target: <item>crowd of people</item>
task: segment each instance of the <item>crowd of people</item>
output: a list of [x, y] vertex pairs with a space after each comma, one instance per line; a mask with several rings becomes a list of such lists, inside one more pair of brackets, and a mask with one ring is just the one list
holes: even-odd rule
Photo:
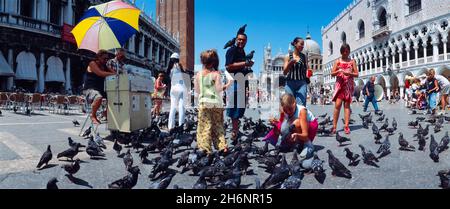
[[[245, 48], [248, 36], [242, 32], [237, 34], [232, 44], [226, 52], [225, 66], [228, 79], [224, 81], [219, 70], [220, 63], [217, 51], [213, 49], [203, 51], [200, 56], [202, 68], [195, 76], [194, 83], [194, 92], [198, 107], [197, 147], [201, 150], [211, 153], [213, 147], [222, 153], [228, 152], [228, 145], [225, 138], [224, 121], [224, 110], [232, 122], [231, 141], [234, 146], [241, 135], [239, 121], [245, 115], [249, 95], [241, 92], [249, 88], [247, 82], [243, 83], [234, 78], [250, 73], [254, 62], [246, 57]], [[270, 122], [274, 127], [264, 139], [275, 145], [279, 144], [281, 148], [287, 150], [298, 149], [301, 158], [310, 158], [314, 150], [313, 142], [318, 129], [317, 119], [307, 106], [309, 80], [307, 56], [302, 52], [305, 43], [302, 38], [296, 37], [291, 43], [295, 50], [287, 55], [284, 60], [283, 73], [286, 79], [285, 92], [280, 99], [279, 118], [271, 118]], [[353, 97], [359, 103], [361, 93], [364, 97], [363, 110], [368, 111], [368, 104], [372, 103], [374, 110], [379, 111], [375, 89], [375, 75], [363, 87], [355, 89], [354, 79], [359, 76], [357, 65], [349, 56], [351, 50], [349, 44], [343, 43], [340, 49], [341, 56], [335, 63], [331, 73], [336, 79], [334, 91], [322, 86], [315, 86], [310, 92], [311, 103], [324, 105], [334, 101], [333, 127], [331, 132], [336, 133], [339, 118], [342, 107], [344, 108], [344, 132], [349, 135], [351, 131], [349, 125]], [[187, 87], [190, 83], [183, 74], [188, 73], [180, 62], [179, 54], [175, 53], [171, 55], [166, 73], [159, 73], [154, 84], [155, 90], [152, 96], [154, 103], [152, 113], [156, 118], [161, 112], [162, 104], [166, 94], [170, 94], [170, 102], [168, 130], [184, 124], [187, 99], [191, 94]], [[450, 86], [449, 81], [444, 77], [435, 74], [434, 70], [428, 70], [426, 79], [412, 78], [407, 81], [408, 85], [406, 97], [408, 107], [420, 109], [426, 109], [431, 113], [436, 113], [437, 95], [440, 92], [442, 109], [445, 113]], [[107, 61], [107, 51], [100, 50], [93, 62], [88, 65], [85, 87], [85, 95], [92, 103], [93, 112], [91, 118], [94, 122], [99, 123], [95, 115], [102, 98], [106, 97], [103, 87], [105, 77], [116, 74], [123, 67], [124, 51], [118, 50], [114, 59]], [[397, 90], [391, 99], [391, 103], [398, 102], [401, 96]], [[174, 121], [178, 111], [178, 124]]]
[[[406, 106], [409, 108], [419, 110], [423, 110], [425, 114], [437, 114], [442, 115], [446, 114], [446, 110], [448, 105], [448, 96], [450, 92], [450, 83], [448, 79], [441, 75], [436, 75], [435, 70], [433, 69], [429, 69], [424, 76], [414, 77], [407, 77], [406, 83], [408, 87], [406, 90]], [[441, 111], [437, 112], [439, 108], [438, 105], [439, 101]]]

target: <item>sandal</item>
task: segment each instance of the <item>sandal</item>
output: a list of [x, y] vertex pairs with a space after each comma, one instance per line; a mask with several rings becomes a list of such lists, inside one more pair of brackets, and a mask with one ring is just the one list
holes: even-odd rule
[[336, 134], [336, 128], [332, 128], [331, 130], [331, 134]]
[[92, 117], [91, 115], [91, 120], [93, 124], [98, 125], [102, 123], [95, 117]]
[[347, 134], [350, 134], [350, 128], [349, 127], [345, 127], [344, 129], [345, 133], [345, 134], [349, 135]]

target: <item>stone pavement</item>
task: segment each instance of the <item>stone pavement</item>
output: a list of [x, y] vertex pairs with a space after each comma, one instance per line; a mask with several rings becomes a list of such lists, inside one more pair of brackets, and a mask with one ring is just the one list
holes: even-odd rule
[[[52, 177], [57, 177], [59, 187], [68, 189], [89, 188], [107, 188], [107, 184], [126, 175], [122, 159], [117, 157], [112, 150], [112, 142], [107, 141], [106, 160], [92, 160], [83, 152], [76, 156], [83, 160], [80, 171], [74, 176], [78, 179], [77, 184], [70, 182], [61, 166], [68, 162], [56, 160], [56, 154], [68, 148], [67, 137], [71, 137], [77, 141], [86, 145], [87, 141], [78, 136], [79, 128], [72, 125], [71, 121], [76, 118], [80, 123], [86, 117], [80, 114], [62, 115], [56, 115], [43, 111], [33, 115], [31, 117], [14, 113], [6, 110], [2, 110], [3, 114], [0, 118], [0, 188], [25, 189], [31, 188], [36, 189], [44, 188], [48, 180]], [[316, 137], [314, 144], [326, 147], [318, 152], [319, 157], [326, 161], [324, 165], [327, 176], [324, 184], [318, 183], [312, 175], [306, 175], [302, 182], [301, 188], [378, 188], [382, 189], [413, 188], [438, 188], [439, 179], [436, 175], [438, 170], [450, 168], [450, 149], [440, 154], [440, 163], [434, 163], [429, 157], [429, 140], [427, 140], [426, 151], [406, 152], [398, 151], [398, 132], [401, 131], [409, 142], [417, 148], [417, 143], [412, 137], [416, 130], [407, 127], [407, 123], [419, 115], [408, 115], [408, 110], [401, 105], [391, 105], [383, 102], [380, 106], [391, 122], [393, 117], [397, 119], [399, 130], [390, 138], [391, 144], [391, 154], [380, 160], [379, 168], [371, 167], [361, 162], [357, 167], [349, 167], [353, 175], [351, 180], [331, 176], [331, 170], [328, 165], [328, 157], [325, 151], [329, 148], [344, 164], [348, 162], [343, 151], [344, 147], [339, 147], [334, 137]], [[378, 150], [379, 145], [374, 144], [373, 136], [370, 129], [364, 129], [357, 114], [362, 112], [362, 106], [352, 105], [353, 113], [352, 118], [356, 120], [356, 124], [351, 126], [352, 132], [350, 136], [352, 141], [348, 148], [355, 152], [360, 154], [359, 143], [374, 152]], [[143, 189], [148, 188], [151, 183], [148, 177], [153, 165], [145, 165], [139, 162], [137, 153], [133, 153], [134, 161], [140, 168], [142, 173], [135, 188]], [[257, 161], [251, 160], [252, 164], [251, 168], [257, 175], [242, 176], [242, 187], [254, 188], [254, 180], [257, 176], [262, 182], [269, 174], [258, 167]], [[261, 111], [251, 108], [246, 112], [246, 116], [255, 118], [260, 117], [266, 118], [277, 115], [277, 104], [265, 103]], [[34, 168], [47, 145], [51, 145], [54, 156], [50, 163], [53, 167], [38, 171]], [[198, 177], [187, 174], [177, 174], [172, 181], [169, 188], [176, 184], [184, 188], [191, 188]], [[320, 115], [325, 113], [332, 114], [333, 106], [319, 106], [309, 106], [315, 115]], [[450, 126], [447, 122], [441, 132], [434, 135], [438, 143]], [[101, 125], [98, 130], [103, 137], [107, 136], [109, 132], [105, 125]], [[293, 153], [288, 153], [287, 157], [288, 163]], [[342, 124], [340, 120], [338, 129], [342, 130]], [[383, 140], [387, 132], [382, 132]], [[258, 146], [262, 146], [262, 142], [258, 142]], [[150, 159], [157, 155], [149, 155]], [[434, 133], [431, 126], [430, 133]], [[178, 169], [173, 165], [171, 168]], [[268, 107], [273, 107], [271, 111]]]

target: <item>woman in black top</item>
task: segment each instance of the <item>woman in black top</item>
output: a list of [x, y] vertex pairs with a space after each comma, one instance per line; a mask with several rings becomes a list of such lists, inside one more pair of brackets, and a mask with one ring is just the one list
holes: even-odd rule
[[295, 49], [293, 53], [286, 56], [284, 64], [283, 73], [286, 77], [286, 84], [285, 89], [286, 93], [293, 95], [296, 99], [297, 104], [302, 104], [300, 105], [306, 106], [307, 91], [308, 80], [307, 75], [307, 68], [308, 64], [307, 58], [305, 54], [301, 53], [304, 47], [304, 41], [302, 38], [296, 37], [291, 44]]
[[106, 67], [107, 62], [109, 57], [107, 50], [100, 50], [97, 54], [94, 60], [90, 62], [87, 71], [86, 78], [84, 86], [85, 86], [85, 95], [87, 101], [93, 101], [91, 107], [92, 107], [91, 118], [94, 124], [100, 124], [100, 122], [96, 116], [97, 111], [100, 106], [102, 102], [103, 97], [106, 97], [106, 94], [104, 90], [104, 81], [107, 76], [115, 75], [116, 73], [112, 70]]

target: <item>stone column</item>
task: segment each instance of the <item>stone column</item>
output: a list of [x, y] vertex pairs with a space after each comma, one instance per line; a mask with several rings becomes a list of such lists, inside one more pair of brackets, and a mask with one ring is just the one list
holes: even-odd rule
[[410, 65], [410, 53], [411, 49], [410, 51], [410, 46], [411, 45], [407, 44], [405, 49], [407, 54], [407, 65], [405, 65], [409, 67]]
[[365, 72], [364, 75], [366, 75], [370, 73], [369, 69], [370, 67], [370, 62], [368, 59], [365, 64], [366, 64]]
[[[39, 0], [34, 0], [33, 3], [32, 16], [34, 19], [38, 19], [37, 12], [36, 8], [37, 10], [37, 1]], [[0, 2], [1, 4], [1, 0]]]
[[41, 52], [40, 55], [40, 64], [38, 78], [38, 82], [37, 91], [41, 93], [44, 91], [45, 85], [45, 79], [44, 75], [45, 65], [45, 56], [44, 52]]
[[162, 63], [163, 67], [166, 67], [166, 50], [163, 45], [163, 50]]
[[[14, 71], [14, 64], [13, 49], [9, 49], [8, 52], [8, 63], [13, 71]], [[7, 89], [10, 90], [11, 90], [14, 85], [14, 77], [8, 77], [7, 84]]]
[[151, 36], [149, 40], [150, 42], [148, 50], [148, 59], [151, 60], [152, 60], [153, 50], [153, 39], [152, 41]]
[[447, 53], [447, 46], [446, 48], [448, 41], [448, 35], [446, 35], [444, 36], [443, 37], [441, 41], [443, 42], [444, 50], [443, 52], [444, 56], [444, 60], [446, 61], [448, 59], [447, 56], [448, 51]]
[[[72, 94], [73, 91], [71, 85], [71, 61], [70, 57], [68, 57], [66, 63], [65, 81], [65, 89], [68, 94]], [[70, 1], [72, 0], [68, 0]]]
[[390, 99], [391, 93], [391, 87], [390, 86], [386, 86], [387, 98]]
[[419, 45], [418, 41], [415, 41], [414, 44], [413, 49], [414, 47], [415, 55], [415, 65], [418, 65], [418, 52], [419, 46], [417, 45]]
[[66, 16], [65, 20], [67, 24], [71, 25], [75, 24], [73, 22], [73, 5], [72, 0], [68, 0], [67, 7], [66, 6], [65, 18]]
[[402, 56], [403, 51], [402, 47], [399, 47], [399, 52], [398, 50], [399, 56], [399, 65], [401, 69], [403, 67], [402, 62], [403, 64], [403, 54]]
[[60, 15], [59, 19], [61, 19], [59, 21], [61, 25], [65, 22], [65, 18], [66, 10], [63, 6], [61, 6]]
[[373, 73], [372, 71], [372, 74], [376, 73], [378, 68], [378, 62], [377, 61], [379, 58], [378, 54], [374, 54], [374, 60], [375, 68]]
[[16, 0], [6, 0], [5, 5], [5, 11], [6, 11], [13, 14], [19, 14], [19, 11], [17, 11], [18, 5], [20, 2]]
[[403, 100], [404, 96], [404, 86], [399, 86], [400, 88], [400, 98], [402, 98]]
[[386, 52], [385, 55], [385, 65], [387, 66], [389, 62], [388, 60], [389, 56], [389, 52]]
[[49, 5], [48, 4], [48, 0], [40, 0], [39, 5], [40, 9], [39, 10], [39, 19], [43, 21], [48, 21], [48, 9]]
[[140, 39], [139, 51], [139, 55], [142, 57], [144, 57], [145, 53], [144, 51], [145, 49], [145, 35], [142, 35], [142, 37]]
[[392, 62], [392, 69], [396, 69], [395, 60], [395, 53], [396, 55], [395, 50], [394, 48], [391, 52], [392, 60], [391, 64]]
[[135, 39], [136, 35], [134, 35], [130, 38], [129, 43], [129, 45], [128, 50], [134, 54], [135, 52]]
[[[439, 47], [438, 49], [439, 40], [438, 36], [436, 34], [432, 36], [432, 43], [431, 43], [433, 47], [433, 62], [437, 62], [439, 58]], [[444, 47], [445, 48], [446, 48], [445, 44]]]
[[426, 41], [428, 40], [421, 40], [424, 42], [422, 44], [423, 48], [424, 62], [426, 65], [427, 61], [427, 49], [426, 51], [427, 46], [427, 42]]
[[156, 54], [157, 52], [156, 57], [156, 63], [160, 64], [160, 44], [158, 43], [157, 49]]

